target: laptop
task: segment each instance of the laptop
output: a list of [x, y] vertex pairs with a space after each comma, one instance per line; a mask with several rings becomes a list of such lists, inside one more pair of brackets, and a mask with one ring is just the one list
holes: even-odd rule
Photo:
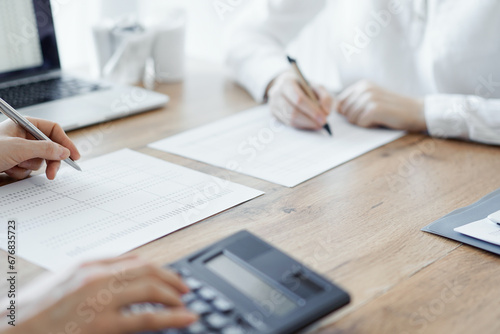
[[[168, 96], [136, 87], [112, 84], [101, 81], [87, 81], [69, 75], [61, 70], [50, 0], [0, 0], [0, 96], [23, 115], [46, 119], [59, 123], [67, 131], [159, 108], [168, 103]], [[0, 115], [0, 121], [7, 119], [4, 115]]]

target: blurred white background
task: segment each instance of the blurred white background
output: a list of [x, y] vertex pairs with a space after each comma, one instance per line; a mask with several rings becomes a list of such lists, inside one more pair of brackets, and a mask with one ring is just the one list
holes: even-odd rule
[[[114, 18], [129, 14], [135, 15], [143, 22], [151, 21], [155, 22], [162, 21], [169, 9], [181, 7], [185, 9], [188, 17], [187, 28], [186, 53], [188, 57], [223, 64], [225, 51], [224, 36], [226, 31], [251, 2], [264, 0], [51, 0], [54, 14], [62, 65], [66, 69], [92, 69], [92, 74], [97, 75], [98, 71], [97, 60], [92, 34], [92, 26], [106, 18]], [[318, 54], [317, 50], [318, 42], [326, 32], [318, 30], [313, 24], [306, 28], [289, 49], [291, 55], [299, 59], [302, 69], [311, 80], [321, 82], [329, 81], [333, 86], [338, 85], [335, 73], [325, 73], [325, 69], [319, 67], [320, 62], [313, 60], [320, 56], [329, 57], [327, 53]], [[215, 4], [224, 5], [227, 10], [222, 16], [215, 8]]]
[[220, 63], [223, 62], [224, 54], [223, 36], [225, 28], [229, 23], [246, 5], [245, 1], [234, 7], [234, 11], [227, 11], [222, 19], [214, 7], [215, 1], [209, 0], [51, 0], [54, 14], [58, 40], [61, 56], [62, 66], [68, 69], [91, 65], [95, 69], [96, 59], [91, 30], [92, 25], [106, 18], [114, 18], [128, 14], [137, 15], [141, 21], [161, 21], [162, 13], [166, 13], [169, 8], [181, 7], [187, 10], [188, 17], [186, 50], [188, 57], [203, 59]]

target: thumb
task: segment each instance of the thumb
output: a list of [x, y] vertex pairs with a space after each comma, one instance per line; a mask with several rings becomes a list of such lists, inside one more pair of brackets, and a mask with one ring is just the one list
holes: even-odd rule
[[57, 161], [67, 159], [70, 155], [70, 150], [56, 143], [48, 141], [43, 141], [23, 140], [22, 146], [20, 152], [20, 159], [19, 163], [30, 159], [39, 158], [47, 160], [53, 160]]

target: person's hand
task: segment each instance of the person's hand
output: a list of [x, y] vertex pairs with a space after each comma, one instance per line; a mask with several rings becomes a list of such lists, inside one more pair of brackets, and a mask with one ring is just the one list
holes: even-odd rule
[[[198, 317], [185, 309], [180, 297], [190, 289], [185, 285], [177, 274], [145, 262], [135, 257], [124, 257], [115, 259], [92, 262], [83, 265], [65, 277], [53, 280], [49, 288], [45, 287], [39, 293], [41, 286], [39, 284], [35, 298], [31, 297], [27, 306], [20, 301], [18, 306], [24, 318], [18, 319], [16, 327], [1, 333], [9, 334], [26, 333], [36, 334], [59, 333], [102, 334], [115, 334], [136, 333], [146, 331], [157, 331], [168, 328], [184, 328], [197, 321]], [[142, 303], [164, 304], [164, 308], [146, 312], [131, 312], [129, 306]], [[23, 288], [18, 295], [23, 296]]]
[[364, 127], [376, 127], [381, 126], [394, 129], [416, 132], [425, 131], [427, 127], [425, 121], [423, 100], [411, 98], [394, 93], [384, 89], [370, 82], [364, 80], [354, 84], [343, 91], [337, 98], [335, 107], [339, 113], [343, 115], [352, 123]]
[[314, 90], [320, 102], [320, 106], [310, 99], [301, 87], [295, 74], [291, 71], [287, 71], [276, 78], [269, 86], [267, 95], [271, 113], [282, 122], [287, 125], [306, 130], [319, 130], [327, 123], [327, 117], [330, 113], [333, 101], [331, 96], [324, 87], [313, 87]]
[[46, 174], [49, 180], [54, 179], [60, 167], [61, 161], [69, 157], [75, 160], [79, 159], [80, 155], [76, 147], [58, 124], [49, 121], [32, 118], [28, 118], [34, 125], [50, 138], [54, 142], [34, 140], [30, 134], [10, 120], [0, 123], [0, 173], [4, 172], [13, 178], [18, 179], [23, 179], [29, 176], [31, 172], [39, 169], [42, 165], [45, 159], [47, 163]]

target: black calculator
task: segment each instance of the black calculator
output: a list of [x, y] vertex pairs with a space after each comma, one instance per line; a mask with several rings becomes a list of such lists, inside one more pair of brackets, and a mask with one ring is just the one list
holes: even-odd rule
[[229, 237], [168, 266], [181, 275], [191, 291], [183, 297], [186, 307], [200, 316], [200, 320], [186, 329], [168, 329], [158, 332], [164, 334], [196, 334], [200, 333], [243, 334], [263, 333], [276, 334], [293, 333], [306, 327], [350, 302], [350, 296], [343, 290], [285, 254], [247, 231], [242, 231]]

